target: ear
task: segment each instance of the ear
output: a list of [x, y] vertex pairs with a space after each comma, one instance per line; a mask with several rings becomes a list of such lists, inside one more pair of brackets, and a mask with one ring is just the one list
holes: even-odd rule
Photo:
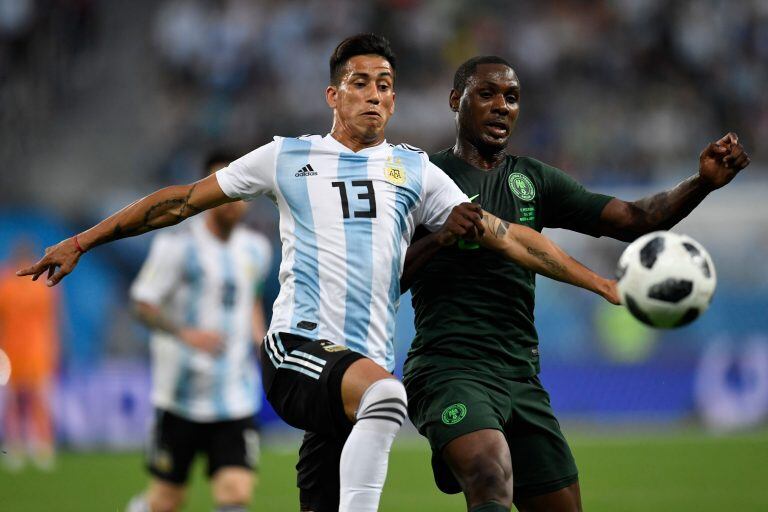
[[458, 112], [459, 108], [460, 100], [461, 96], [459, 92], [452, 88], [449, 95], [449, 106], [453, 112]]
[[325, 95], [327, 104], [331, 109], [335, 109], [337, 106], [337, 99], [338, 91], [336, 86], [330, 85], [326, 88]]

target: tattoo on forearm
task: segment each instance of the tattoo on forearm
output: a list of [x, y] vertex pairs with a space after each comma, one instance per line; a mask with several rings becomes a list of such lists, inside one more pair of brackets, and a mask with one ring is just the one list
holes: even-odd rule
[[[186, 196], [182, 199], [168, 199], [157, 203], [151, 206], [145, 214], [143, 223], [140, 229], [161, 227], [152, 224], [152, 221], [161, 217], [167, 213], [174, 216], [178, 222], [179, 222], [190, 216], [201, 212], [203, 210], [196, 207], [190, 203], [190, 199], [197, 185], [193, 184]], [[177, 215], [168, 210], [176, 205], [180, 206]]]
[[673, 207], [670, 200], [670, 194], [668, 191], [664, 191], [653, 196], [647, 199], [647, 204], [646, 208], [649, 224], [660, 225], [671, 215], [674, 215], [676, 208]]
[[654, 229], [668, 229], [672, 227], [689, 214], [706, 196], [706, 192], [702, 192], [694, 176], [685, 180], [672, 189], [658, 193], [635, 202], [638, 209], [634, 216], [633, 223], [642, 232]]
[[[167, 207], [173, 205], [180, 205], [180, 211], [183, 211], [184, 207], [184, 199], [168, 199], [154, 204], [149, 208], [145, 214], [142, 226], [140, 227], [152, 227], [152, 221], [157, 218], [163, 216], [167, 211]], [[181, 220], [184, 218], [179, 215], [175, 216]]]
[[101, 243], [104, 243], [114, 241], [123, 238], [124, 234], [123, 230], [120, 224], [117, 224], [112, 231]]
[[186, 211], [187, 209], [190, 212], [188, 216], [194, 215], [203, 211], [190, 203], [191, 197], [198, 183], [194, 183], [191, 187], [188, 193], [184, 199], [180, 210], [179, 217], [184, 220]]
[[488, 232], [493, 236], [497, 238], [501, 238], [505, 236], [508, 230], [509, 222], [503, 220], [491, 215], [486, 212], [483, 212], [482, 222], [485, 226]]
[[558, 277], [565, 274], [565, 266], [555, 260], [545, 251], [531, 247], [527, 247], [527, 252], [531, 255], [540, 260], [549, 270], [554, 277]]

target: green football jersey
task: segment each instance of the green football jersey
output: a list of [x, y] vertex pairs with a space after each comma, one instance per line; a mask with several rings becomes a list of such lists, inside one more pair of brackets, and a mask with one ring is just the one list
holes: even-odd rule
[[[539, 372], [538, 339], [534, 320], [535, 274], [474, 243], [461, 241], [453, 246], [442, 249], [418, 272], [412, 286], [416, 333], [404, 369], [407, 378], [428, 376], [431, 371], [448, 369], [482, 371], [506, 378], [531, 377]], [[600, 214], [611, 197], [590, 192], [564, 172], [528, 157], [508, 156], [500, 166], [490, 170], [478, 169], [456, 157], [451, 148], [430, 156], [432, 162], [446, 172], [468, 196], [498, 218], [528, 226], [538, 231], [546, 227], [561, 227], [593, 235]]]

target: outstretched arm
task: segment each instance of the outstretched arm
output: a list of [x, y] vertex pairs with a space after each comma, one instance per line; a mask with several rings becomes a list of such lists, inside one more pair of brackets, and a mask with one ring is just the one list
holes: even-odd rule
[[482, 222], [485, 227], [484, 234], [479, 241], [481, 245], [498, 252], [508, 259], [530, 270], [556, 280], [586, 289], [600, 295], [613, 304], [620, 304], [615, 281], [603, 278], [584, 266], [566, 253], [552, 241], [540, 233], [526, 226], [515, 224], [502, 220], [483, 210]]
[[73, 270], [82, 254], [93, 247], [116, 240], [145, 233], [149, 231], [176, 224], [202, 211], [236, 200], [225, 195], [214, 174], [192, 184], [163, 188], [129, 205], [86, 231], [46, 249], [46, 255], [34, 265], [16, 272], [18, 276], [32, 275], [34, 281], [43, 273], [48, 272], [47, 286], [54, 286]]
[[633, 202], [628, 202], [614, 198], [605, 206], [598, 222], [598, 233], [625, 241], [631, 241], [644, 234], [652, 231], [670, 229], [689, 214], [697, 207], [710, 192], [722, 187], [731, 181], [737, 173], [751, 162], [735, 134], [729, 133], [721, 139], [708, 145], [700, 154], [700, 171], [671, 189]]

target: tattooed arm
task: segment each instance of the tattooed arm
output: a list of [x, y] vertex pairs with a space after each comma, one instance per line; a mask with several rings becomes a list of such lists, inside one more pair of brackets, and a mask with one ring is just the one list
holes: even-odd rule
[[202, 211], [236, 200], [225, 196], [214, 174], [196, 182], [188, 185], [168, 187], [157, 191], [129, 205], [86, 231], [46, 249], [46, 254], [42, 259], [32, 266], [17, 272], [19, 276], [32, 275], [34, 281], [43, 273], [48, 272], [47, 285], [53, 286], [74, 269], [82, 253], [99, 245], [123, 238], [134, 236], [175, 224]]
[[728, 184], [742, 169], [749, 165], [750, 159], [735, 134], [729, 133], [720, 139], [708, 145], [701, 153], [699, 159], [699, 172], [683, 181], [673, 188], [633, 202], [629, 202], [614, 198], [604, 208], [598, 221], [597, 233], [625, 241], [631, 241], [644, 234], [652, 231], [670, 229], [694, 210], [709, 193]]
[[482, 237], [479, 241], [484, 247], [497, 251], [507, 258], [530, 270], [556, 280], [571, 284], [594, 292], [615, 304], [619, 303], [615, 281], [606, 279], [593, 272], [571, 257], [558, 246], [542, 234], [526, 226], [514, 224], [502, 220], [483, 210], [482, 222], [485, 228]]

